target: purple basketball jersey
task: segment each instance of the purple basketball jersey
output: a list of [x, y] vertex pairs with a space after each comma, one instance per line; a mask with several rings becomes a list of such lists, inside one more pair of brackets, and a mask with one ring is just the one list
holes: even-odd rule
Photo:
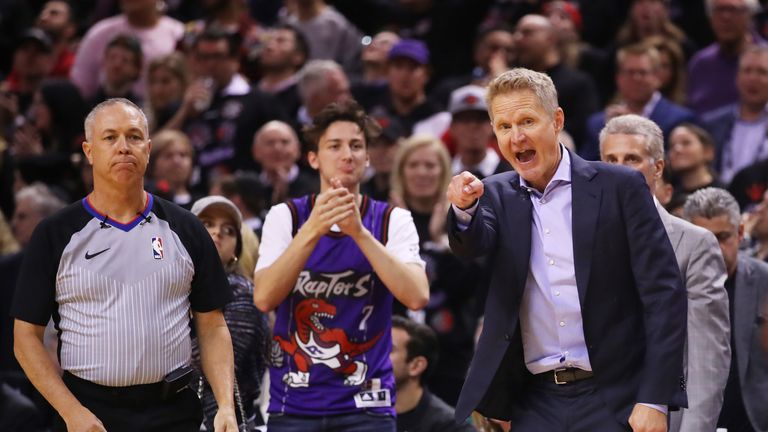
[[[392, 295], [376, 276], [370, 264], [355, 242], [346, 235], [331, 233], [321, 238], [310, 256], [291, 293], [278, 307], [270, 358], [270, 397], [269, 412], [306, 416], [343, 414], [366, 410], [394, 415], [394, 381], [390, 360]], [[389, 219], [392, 208], [386, 204], [363, 196], [360, 212], [363, 224], [381, 243], [386, 244]], [[288, 205], [292, 213], [294, 235], [309, 217], [315, 197], [311, 195], [289, 201]]]

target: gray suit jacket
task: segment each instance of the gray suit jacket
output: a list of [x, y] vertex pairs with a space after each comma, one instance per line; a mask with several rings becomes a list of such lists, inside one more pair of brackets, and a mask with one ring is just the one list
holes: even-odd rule
[[659, 213], [672, 245], [687, 290], [687, 332], [684, 356], [684, 372], [687, 384], [688, 408], [670, 412], [670, 432], [715, 432], [723, 400], [723, 393], [727, 382], [731, 360], [730, 345], [730, 329], [728, 296], [724, 286], [727, 275], [725, 266], [717, 240], [711, 232], [671, 215], [658, 204]]
[[765, 308], [768, 297], [768, 264], [742, 254], [739, 255], [734, 290], [734, 348], [736, 352], [738, 373], [746, 412], [754, 429], [759, 432], [768, 432], [768, 355], [761, 345], [760, 336], [761, 326], [767, 325], [768, 313]]

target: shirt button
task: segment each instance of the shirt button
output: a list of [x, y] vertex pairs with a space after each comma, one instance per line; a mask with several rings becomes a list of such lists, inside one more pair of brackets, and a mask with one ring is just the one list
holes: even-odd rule
[[541, 205], [542, 204], [546, 204], [547, 202], [547, 200], [543, 198], [540, 200]]
[[549, 261], [549, 265], [553, 265], [555, 264], [554, 260], [550, 259]]
[[550, 234], [550, 229], [546, 228], [548, 229], [544, 229], [545, 234]]
[[566, 321], [560, 321], [559, 323], [560, 327], [564, 327], [566, 325], [565, 322]]
[[560, 296], [561, 292], [560, 294], [560, 291], [555, 291], [555, 296]]
[[564, 354], [565, 356], [569, 355], [569, 351], [565, 351]]

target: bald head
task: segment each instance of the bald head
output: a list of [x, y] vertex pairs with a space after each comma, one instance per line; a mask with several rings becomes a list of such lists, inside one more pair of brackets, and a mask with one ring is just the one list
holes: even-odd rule
[[259, 163], [266, 172], [271, 173], [290, 168], [298, 159], [300, 155], [299, 142], [297, 135], [291, 126], [284, 122], [275, 120], [267, 123], [261, 127], [255, 135], [252, 148], [252, 155], [255, 161]]
[[530, 14], [522, 17], [518, 23], [514, 34], [515, 50], [521, 65], [528, 68], [541, 71], [549, 66], [547, 63], [549, 58], [557, 52], [556, 39], [553, 26], [548, 18], [542, 15]]

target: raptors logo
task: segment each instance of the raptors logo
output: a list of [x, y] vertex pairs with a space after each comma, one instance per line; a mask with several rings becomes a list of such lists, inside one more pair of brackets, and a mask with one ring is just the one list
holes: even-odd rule
[[291, 387], [305, 387], [309, 386], [310, 366], [322, 364], [345, 376], [344, 384], [350, 386], [361, 385], [365, 380], [368, 365], [354, 358], [370, 350], [382, 336], [383, 332], [363, 343], [354, 343], [349, 340], [345, 331], [339, 328], [326, 328], [321, 320], [334, 318], [336, 314], [336, 307], [320, 299], [304, 299], [295, 307], [294, 314], [297, 327], [295, 332], [290, 335], [290, 341], [278, 336], [274, 337], [282, 349], [292, 357], [299, 371], [286, 373], [282, 380]]

